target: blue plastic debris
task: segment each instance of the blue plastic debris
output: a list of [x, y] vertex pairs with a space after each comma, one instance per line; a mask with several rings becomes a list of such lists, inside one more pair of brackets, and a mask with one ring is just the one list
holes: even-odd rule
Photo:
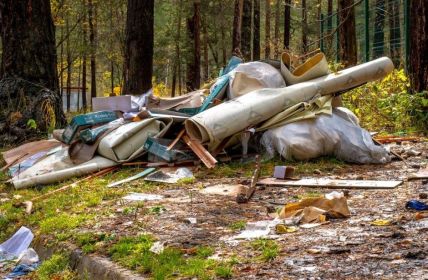
[[411, 200], [406, 203], [406, 207], [407, 209], [411, 209], [419, 211], [428, 210], [428, 205], [425, 203], [415, 200]]

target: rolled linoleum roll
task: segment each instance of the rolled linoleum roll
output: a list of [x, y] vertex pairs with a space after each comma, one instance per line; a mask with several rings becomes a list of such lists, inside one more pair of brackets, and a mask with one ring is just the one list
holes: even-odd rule
[[318, 95], [327, 95], [345, 91], [364, 84], [368, 82], [380, 79], [391, 73], [394, 68], [392, 61], [388, 57], [384, 57], [331, 74], [311, 80], [283, 88], [260, 89], [218, 105], [200, 113], [185, 121], [185, 126], [187, 134], [192, 138], [198, 140], [210, 148], [214, 147], [225, 138], [244, 130], [249, 127], [253, 127], [292, 106], [309, 100]]

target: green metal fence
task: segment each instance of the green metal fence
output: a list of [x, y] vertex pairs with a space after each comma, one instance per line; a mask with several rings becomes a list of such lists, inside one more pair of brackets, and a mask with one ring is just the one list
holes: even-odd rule
[[[407, 70], [407, 64], [409, 53], [409, 0], [355, 0], [356, 35], [358, 44], [357, 48], [359, 62], [366, 62], [381, 56], [389, 56], [397, 67], [403, 67]], [[320, 29], [320, 38], [319, 47], [331, 57], [336, 57], [337, 62], [338, 60], [338, 20], [337, 13], [330, 15], [323, 12], [319, 18]], [[331, 17], [332, 23], [329, 27], [329, 20]], [[328, 35], [333, 33], [333, 37]]]

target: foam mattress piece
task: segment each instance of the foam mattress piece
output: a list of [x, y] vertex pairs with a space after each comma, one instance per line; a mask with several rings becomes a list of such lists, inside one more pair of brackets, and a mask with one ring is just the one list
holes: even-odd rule
[[[260, 89], [218, 105], [196, 115], [185, 121], [185, 126], [187, 134], [192, 138], [198, 140], [209, 147], [214, 147], [225, 138], [240, 132], [249, 127], [253, 127], [260, 123], [269, 119], [279, 113], [290, 107], [295, 106], [297, 111], [302, 109], [297, 106], [299, 103], [308, 101], [317, 96], [328, 95], [348, 90], [374, 80], [380, 79], [391, 73], [394, 68], [392, 61], [388, 57], [384, 57], [331, 74], [311, 80], [283, 88], [276, 88]], [[290, 112], [291, 116], [296, 112]]]
[[40, 161], [11, 180], [16, 189], [31, 187], [37, 185], [42, 185], [51, 184], [71, 178], [80, 176], [99, 171], [105, 168], [117, 165], [117, 163], [111, 160], [98, 156], [95, 157], [89, 161], [78, 165], [73, 164], [68, 154], [68, 148], [64, 148]]

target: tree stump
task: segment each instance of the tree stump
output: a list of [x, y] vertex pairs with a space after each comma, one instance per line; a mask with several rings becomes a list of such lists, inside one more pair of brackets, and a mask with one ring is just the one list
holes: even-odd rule
[[3, 109], [0, 112], [0, 145], [5, 146], [13, 144], [16, 145], [26, 141], [47, 136], [47, 133], [66, 124], [66, 119], [61, 107], [62, 101], [59, 93], [50, 90], [40, 85], [25, 80], [20, 78], [9, 77], [0, 80], [0, 100]]

